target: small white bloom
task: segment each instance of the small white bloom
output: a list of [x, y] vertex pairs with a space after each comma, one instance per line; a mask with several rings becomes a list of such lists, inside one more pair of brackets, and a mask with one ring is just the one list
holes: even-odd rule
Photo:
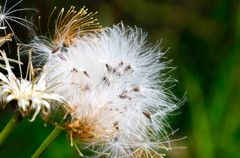
[[[62, 103], [64, 102], [63, 98], [56, 94], [49, 93], [48, 90], [49, 88], [47, 84], [46, 85], [45, 77], [44, 73], [40, 76], [36, 78], [32, 78], [30, 75], [30, 81], [22, 78], [18, 79], [13, 73], [10, 66], [7, 58], [5, 52], [1, 51], [0, 52], [4, 60], [6, 65], [5, 69], [8, 73], [7, 77], [2, 73], [0, 71], [0, 91], [1, 89], [0, 95], [2, 107], [4, 108], [7, 104], [12, 103], [22, 115], [24, 117], [32, 113], [33, 113], [33, 118], [29, 121], [33, 121], [39, 112], [42, 111], [42, 115], [45, 120], [47, 120], [50, 116], [51, 109], [53, 108], [53, 103], [59, 102]], [[31, 75], [33, 73], [30, 68], [29, 69]], [[29, 67], [30, 67], [31, 67], [31, 63], [29, 63]]]
[[[97, 124], [99, 128], [111, 131], [109, 135], [100, 135], [107, 139], [101, 142], [95, 141], [88, 141], [86, 144], [89, 149], [98, 153], [96, 157], [101, 157], [103, 153], [107, 157], [154, 157], [152, 156], [163, 157], [159, 152], [160, 149], [167, 149], [171, 148], [167, 130], [169, 126], [166, 120], [167, 115], [177, 109], [179, 101], [165, 84], [175, 81], [173, 78], [167, 77], [166, 73], [173, 68], [168, 67], [169, 62], [164, 62], [162, 58], [165, 53], [156, 45], [152, 47], [146, 44], [146, 33], [143, 33], [141, 29], [137, 28], [124, 27], [122, 23], [97, 35], [88, 36], [84, 36], [75, 40], [75, 44], [67, 48], [57, 56], [48, 61], [45, 67], [47, 72], [48, 82], [63, 83], [55, 92], [63, 96], [70, 101], [79, 100], [81, 104], [75, 104], [75, 108], [66, 107], [73, 117], [72, 123], [80, 122], [84, 122], [84, 116], [92, 117], [94, 113], [100, 113], [110, 117], [101, 117], [98, 123], [104, 122], [103, 125]], [[77, 137], [77, 131], [81, 131], [81, 127], [73, 134]], [[101, 109], [104, 105], [105, 109]]]

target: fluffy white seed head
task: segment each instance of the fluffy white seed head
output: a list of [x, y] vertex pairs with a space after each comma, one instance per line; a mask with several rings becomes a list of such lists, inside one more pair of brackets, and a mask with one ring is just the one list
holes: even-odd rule
[[[166, 83], [176, 81], [166, 75], [169, 63], [162, 60], [164, 52], [162, 52], [158, 45], [152, 47], [146, 44], [146, 33], [143, 33], [141, 29], [137, 28], [124, 27], [121, 23], [97, 35], [87, 36], [82, 37], [75, 40], [75, 44], [64, 51], [60, 51], [58, 55], [51, 59], [45, 66], [47, 72], [48, 82], [63, 83], [54, 92], [63, 95], [68, 100], [72, 101], [77, 99], [82, 103], [77, 107], [69, 110], [72, 115], [82, 115], [83, 110], [78, 110], [84, 108], [86, 114], [90, 111], [89, 117], [94, 109], [96, 114], [100, 111], [106, 115], [115, 114], [110, 120], [108, 117], [101, 117], [99, 122], [104, 122], [103, 129], [116, 129], [109, 135], [105, 135], [108, 139], [100, 143], [96, 141], [90, 141], [86, 143], [90, 150], [95, 151], [99, 157], [104, 154], [108, 157], [139, 157], [143, 156], [150, 157], [156, 155], [160, 157], [163, 156], [159, 152], [160, 149], [168, 149], [170, 147], [167, 129], [169, 126], [166, 120], [167, 115], [179, 107], [177, 104], [179, 100], [173, 95], [168, 87], [166, 87]], [[76, 121], [75, 117], [72, 121]]]

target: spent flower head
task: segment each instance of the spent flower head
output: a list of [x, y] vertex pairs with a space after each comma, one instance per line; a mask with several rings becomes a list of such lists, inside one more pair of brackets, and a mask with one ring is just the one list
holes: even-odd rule
[[[84, 7], [78, 11], [75, 10], [75, 7], [72, 6], [64, 15], [64, 8], [62, 8], [62, 9], [58, 15], [54, 28], [55, 28], [53, 36], [50, 32], [50, 24], [51, 18], [53, 14], [56, 9], [56, 6], [53, 10], [49, 18], [47, 26], [49, 37], [43, 36], [38, 36], [35, 34], [33, 35], [34, 37], [30, 44], [25, 44], [25, 48], [33, 48], [33, 52], [35, 55], [36, 61], [39, 63], [46, 62], [59, 55], [60, 52], [64, 51], [69, 47], [75, 44], [76, 40], [81, 36], [88, 36], [92, 34], [97, 34], [97, 32], [101, 32], [103, 30], [101, 26], [96, 21], [98, 20], [93, 18], [93, 16], [98, 13], [97, 12], [93, 13], [92, 12], [88, 13], [88, 9]], [[41, 29], [40, 27], [40, 31], [41, 33]]]
[[17, 78], [12, 71], [12, 68], [10, 67], [9, 60], [6, 55], [4, 51], [0, 51], [1, 55], [5, 62], [5, 66], [1, 66], [8, 72], [6, 76], [0, 72], [0, 91], [1, 89], [0, 95], [2, 107], [5, 108], [9, 103], [13, 105], [21, 114], [24, 117], [33, 113], [33, 118], [29, 121], [33, 121], [37, 115], [41, 110], [42, 116], [46, 121], [50, 116], [51, 108], [55, 107], [53, 103], [63, 103], [64, 99], [59, 95], [48, 92], [50, 85], [47, 84], [45, 80], [45, 75], [43, 72], [39, 77], [34, 78], [34, 71], [32, 70], [32, 66], [31, 61], [28, 66], [29, 80], [21, 78]]
[[167, 116], [177, 109], [182, 100], [177, 99], [165, 84], [176, 81], [167, 75], [168, 70], [173, 70], [169, 65], [169, 61], [163, 61], [163, 55], [165, 54], [158, 45], [152, 47], [146, 44], [146, 34], [141, 29], [126, 27], [121, 23], [96, 35], [85, 36], [75, 39], [75, 45], [68, 47], [46, 63], [45, 67], [47, 75], [47, 81], [62, 83], [62, 85], [54, 92], [64, 96], [68, 101], [72, 102], [72, 106], [66, 106], [65, 108], [71, 114], [72, 119], [66, 127], [71, 139], [79, 138], [84, 141], [85, 146], [96, 153], [96, 157], [100, 157], [104, 155], [107, 157], [162, 157], [162, 154], [158, 154], [160, 149], [171, 149], [171, 146], [167, 130], [170, 126], [166, 120]]

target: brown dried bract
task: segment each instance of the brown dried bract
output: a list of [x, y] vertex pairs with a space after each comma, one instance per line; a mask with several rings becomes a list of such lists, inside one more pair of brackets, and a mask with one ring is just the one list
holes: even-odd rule
[[9, 33], [8, 35], [1, 37], [0, 38], [0, 47], [7, 41], [12, 41], [12, 38], [11, 38], [14, 34], [13, 33]]

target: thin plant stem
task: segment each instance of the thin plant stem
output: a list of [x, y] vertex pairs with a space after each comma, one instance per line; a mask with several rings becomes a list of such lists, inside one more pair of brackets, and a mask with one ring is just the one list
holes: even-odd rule
[[0, 134], [0, 147], [6, 139], [16, 127], [21, 121], [23, 118], [21, 114], [19, 113], [21, 112], [16, 111], [12, 117], [4, 128]]
[[55, 128], [51, 133], [40, 146], [32, 156], [31, 158], [38, 158], [48, 147], [59, 135], [63, 130], [61, 128], [57, 127], [55, 127]]

